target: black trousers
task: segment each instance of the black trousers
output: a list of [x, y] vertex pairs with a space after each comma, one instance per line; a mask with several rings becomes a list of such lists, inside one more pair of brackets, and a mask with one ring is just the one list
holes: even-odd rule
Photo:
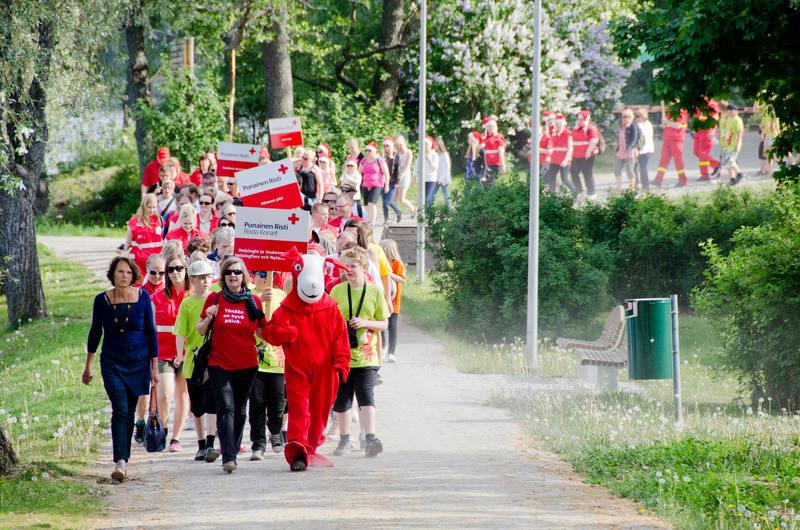
[[209, 366], [208, 371], [217, 407], [217, 433], [222, 451], [223, 463], [230, 461], [236, 461], [239, 448], [241, 444], [243, 432], [247, 414], [247, 403], [257, 371], [257, 367], [240, 370], [226, 370], [216, 366]]
[[388, 354], [395, 354], [396, 350], [397, 340], [397, 333], [398, 335], [397, 327], [398, 313], [393, 313], [389, 316], [388, 323]]
[[555, 192], [558, 190], [557, 181], [557, 177], [560, 175], [562, 183], [571, 193], [575, 194], [575, 189], [572, 183], [568, 177], [569, 175], [569, 166], [564, 167], [557, 164], [551, 164], [545, 177], [545, 182], [547, 185], [550, 192]]
[[353, 397], [355, 395], [359, 408], [367, 406], [375, 406], [374, 393], [374, 387], [377, 380], [378, 371], [378, 367], [364, 367], [360, 368], [351, 368], [347, 382], [340, 384], [334, 404], [333, 408], [334, 412], [341, 413], [345, 412], [352, 407]]
[[595, 185], [593, 173], [593, 166], [596, 158], [593, 155], [590, 159], [582, 158], [577, 158], [572, 161], [570, 172], [576, 194], [582, 192], [582, 185], [580, 175], [582, 173], [585, 181], [587, 194], [592, 196], [595, 192]]
[[252, 444], [252, 450], [265, 450], [267, 442], [266, 432], [267, 428], [272, 435], [280, 433], [286, 403], [284, 373], [269, 373], [258, 371], [250, 394], [249, 411], [250, 437]]

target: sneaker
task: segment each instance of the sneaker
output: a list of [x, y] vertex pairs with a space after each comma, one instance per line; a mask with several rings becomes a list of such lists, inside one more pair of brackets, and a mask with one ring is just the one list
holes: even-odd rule
[[145, 435], [145, 424], [144, 420], [137, 420], [135, 424], [135, 428], [134, 439], [136, 443], [144, 443]]
[[235, 461], [229, 461], [224, 463], [222, 467], [223, 471], [230, 474], [231, 473], [237, 468], [237, 465]]
[[206, 450], [205, 459], [205, 461], [209, 463], [213, 463], [220, 456], [218, 452], [212, 447], [211, 447]]
[[292, 463], [290, 467], [291, 471], [296, 472], [301, 471], [305, 471], [307, 467], [307, 463], [304, 455], [299, 455], [296, 459], [294, 463]]
[[110, 474], [112, 479], [118, 482], [122, 482], [126, 479], [127, 475], [127, 471], [126, 460], [120, 459], [115, 465], [114, 471]]
[[283, 430], [282, 430], [280, 434], [281, 434], [281, 438], [284, 445], [288, 443], [288, 435], [287, 431]]
[[350, 438], [349, 434], [344, 436], [341, 436], [338, 444], [336, 448], [333, 452], [333, 456], [341, 456], [350, 449]]
[[283, 448], [284, 443], [281, 433], [277, 433], [270, 436], [270, 442], [272, 449], [276, 453], [280, 453]]
[[377, 438], [373, 438], [366, 442], [365, 457], [375, 457], [383, 452], [383, 446], [381, 441]]
[[741, 182], [744, 178], [744, 174], [740, 172], [736, 175], [735, 182], [737, 184]]
[[402, 213], [400, 212], [399, 211], [396, 215], [396, 223], [401, 223], [402, 219]]
[[388, 356], [388, 362], [392, 363], [396, 363], [396, 358], [395, 354], [391, 353], [389, 353]]
[[367, 446], [366, 436], [367, 435], [363, 432], [359, 434], [359, 447], [361, 451], [365, 450]]
[[206, 457], [207, 451], [208, 450], [204, 448], [202, 449], [198, 449], [198, 450], [195, 455], [194, 460], [197, 461], [204, 461]]
[[265, 453], [266, 452], [262, 449], [254, 449], [251, 454], [250, 459], [250, 461], [259, 461], [263, 460]]
[[171, 440], [169, 446], [168, 451], [171, 452], [181, 452], [183, 449], [182, 445], [179, 440]]
[[247, 450], [245, 446], [244, 445], [240, 445], [240, 447], [238, 451], [238, 454], [243, 454], [247, 452]]

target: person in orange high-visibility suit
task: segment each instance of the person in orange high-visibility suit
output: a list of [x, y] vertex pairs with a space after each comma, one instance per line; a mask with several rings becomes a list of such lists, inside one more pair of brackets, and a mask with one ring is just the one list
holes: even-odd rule
[[292, 264], [293, 289], [284, 299], [264, 328], [266, 342], [276, 346], [282, 346], [285, 357], [285, 374], [286, 394], [290, 415], [284, 455], [292, 471], [304, 471], [308, 465], [333, 466], [331, 462], [317, 453], [317, 449], [325, 440], [323, 432], [341, 382], [346, 382], [350, 368], [351, 352], [346, 325], [336, 301], [325, 292], [324, 270], [327, 264], [344, 268], [337, 260], [310, 254], [302, 255], [293, 247], [285, 256]]
[[[700, 129], [694, 133], [694, 138], [693, 153], [698, 159], [698, 163], [701, 174], [700, 181], [706, 181], [710, 180], [712, 169], [716, 175], [719, 163], [711, 154], [713, 145], [717, 132], [717, 127], [708, 129]], [[719, 119], [719, 112], [717, 103], [713, 100], [709, 100], [707, 104], [707, 109], [697, 109], [694, 116], [701, 121], [705, 121], [710, 117], [718, 121]]]
[[681, 109], [678, 117], [669, 116], [662, 102], [662, 112], [663, 138], [660, 161], [655, 178], [655, 185], [660, 188], [663, 182], [664, 176], [671, 160], [674, 161], [676, 171], [678, 175], [678, 182], [677, 187], [684, 187], [687, 183], [683, 154], [684, 143], [688, 121], [688, 114], [685, 110]]

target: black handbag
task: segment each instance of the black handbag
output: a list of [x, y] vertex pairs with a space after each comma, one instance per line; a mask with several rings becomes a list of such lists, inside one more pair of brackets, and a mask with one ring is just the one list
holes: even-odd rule
[[[211, 351], [211, 341], [213, 326], [216, 317], [213, 317], [209, 325], [202, 344], [194, 353], [194, 365], [192, 375], [189, 382], [199, 386], [203, 384], [207, 378], [207, 369]], [[217, 292], [215, 295], [215, 305], [218, 305], [219, 295]]]
[[145, 434], [145, 445], [147, 452], [160, 452], [165, 450], [166, 446], [166, 433], [158, 414], [156, 385], [153, 385], [150, 397], [150, 412], [147, 423]]

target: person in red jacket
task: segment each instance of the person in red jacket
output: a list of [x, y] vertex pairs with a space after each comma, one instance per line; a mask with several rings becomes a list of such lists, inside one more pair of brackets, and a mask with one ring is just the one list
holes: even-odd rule
[[157, 211], [157, 197], [152, 194], [145, 194], [134, 216], [129, 220], [126, 241], [123, 247], [123, 253], [129, 252], [140, 272], [140, 277], [145, 276], [147, 259], [150, 255], [159, 253], [163, 247], [162, 236], [162, 223]]
[[158, 147], [156, 159], [149, 162], [144, 169], [141, 182], [141, 194], [145, 195], [150, 187], [160, 182], [160, 177], [159, 172], [160, 168], [170, 160], [170, 150], [166, 147]]
[[294, 248], [286, 256], [292, 263], [292, 289], [264, 327], [264, 337], [271, 345], [282, 346], [285, 357], [285, 381], [290, 418], [284, 455], [292, 471], [304, 471], [309, 464], [333, 465], [316, 452], [325, 439], [323, 432], [340, 383], [347, 381], [350, 364], [350, 349], [347, 330], [337, 304], [324, 290], [324, 269], [326, 262], [342, 267], [340, 263], [332, 259], [308, 254], [302, 255]]
[[552, 154], [552, 137], [551, 132], [555, 118], [555, 113], [549, 110], [546, 110], [542, 112], [543, 122], [539, 130], [539, 155], [540, 175], [545, 176], [549, 168]]
[[573, 151], [573, 141], [572, 136], [566, 125], [566, 120], [563, 114], [558, 113], [555, 118], [554, 127], [552, 134], [552, 153], [550, 159], [550, 165], [547, 173], [545, 177], [545, 182], [552, 193], [558, 190], [558, 184], [557, 179], [560, 174], [562, 184], [573, 194], [575, 193], [575, 188], [568, 178], [570, 165], [572, 161]]
[[185, 204], [181, 206], [179, 216], [180, 226], [173, 229], [168, 232], [165, 241], [175, 240], [180, 241], [185, 254], [189, 241], [196, 237], [203, 237], [210, 240], [210, 236], [197, 228], [197, 214], [194, 208], [191, 204]]
[[661, 157], [655, 178], [656, 186], [661, 188], [665, 174], [671, 160], [673, 159], [678, 177], [678, 182], [677, 187], [684, 187], [687, 183], [683, 155], [684, 143], [688, 121], [688, 114], [685, 110], [681, 109], [678, 116], [671, 116], [666, 110], [662, 101], [662, 122], [664, 129]]
[[[717, 132], [717, 127], [697, 130], [694, 134], [693, 154], [697, 157], [699, 167], [701, 174], [699, 181], [709, 181], [711, 177], [710, 169], [717, 173], [719, 165], [719, 161], [713, 158], [711, 154], [712, 149]], [[697, 109], [694, 117], [704, 122], [710, 117], [717, 121], [719, 120], [719, 111], [717, 102], [709, 99], [706, 109]]]
[[505, 172], [505, 138], [499, 133], [496, 118], [489, 116], [483, 120], [483, 124], [485, 131], [482, 147], [483, 147], [485, 167], [484, 176], [480, 181], [491, 186], [496, 180], [499, 173]]
[[591, 123], [591, 115], [589, 110], [584, 109], [578, 113], [576, 127], [572, 130], [573, 148], [573, 160], [571, 166], [571, 177], [577, 193], [582, 193], [581, 172], [586, 186], [586, 192], [589, 197], [595, 197], [595, 187], [593, 169], [595, 158], [599, 151], [600, 130]]

